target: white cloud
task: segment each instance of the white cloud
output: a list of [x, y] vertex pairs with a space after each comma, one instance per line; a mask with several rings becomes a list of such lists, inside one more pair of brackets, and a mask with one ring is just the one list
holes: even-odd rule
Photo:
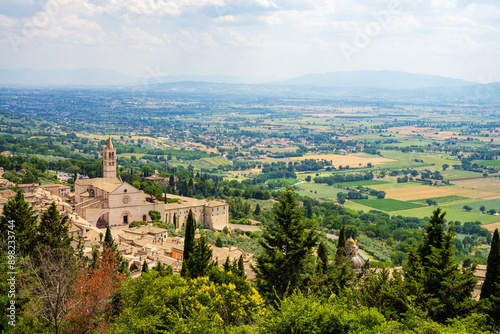
[[154, 36], [149, 33], [138, 27], [131, 27], [121, 26], [120, 31], [120, 35], [122, 39], [132, 41], [135, 43], [129, 45], [133, 48], [143, 49], [144, 48], [150, 49], [155, 47], [164, 46], [166, 45], [164, 40]]
[[[500, 48], [500, 4], [489, 2], [446, 0], [167, 0], [49, 0], [44, 7], [36, 1], [24, 0], [23, 4], [5, 11], [0, 7], [0, 39], [13, 34], [23, 37], [32, 49], [49, 53], [53, 45], [57, 44], [60, 51], [54, 58], [73, 53], [76, 47], [81, 47], [83, 58], [86, 52], [104, 63], [114, 63], [119, 57], [128, 57], [122, 71], [127, 72], [137, 58], [143, 65], [152, 59], [169, 57], [168, 65], [177, 64], [176, 72], [190, 73], [213, 60], [217, 65], [208, 68], [223, 72], [226, 62], [220, 60], [230, 58], [232, 66], [226, 71], [238, 72], [237, 63], [241, 62], [241, 72], [250, 71], [247, 64], [255, 64], [255, 70], [268, 74], [294, 76], [298, 70], [303, 71], [324, 69], [324, 71], [364, 68], [381, 64], [413, 72], [425, 65], [437, 73], [443, 69], [449, 73], [452, 65], [473, 77], [477, 76], [475, 72], [485, 67], [496, 69], [500, 78], [500, 65], [496, 59]], [[381, 27], [380, 31], [370, 36], [370, 42], [350, 64], [332, 60], [332, 55], [339, 55], [339, 43], [350, 43], [370, 25], [374, 27], [378, 23]], [[15, 54], [5, 53], [0, 61], [1, 68], [16, 63], [19, 57]], [[388, 17], [389, 21], [381, 23], [380, 13], [386, 13], [398, 3], [397, 10]], [[31, 4], [32, 8], [23, 15], [18, 15], [19, 10]], [[37, 57], [37, 52], [22, 55], [27, 59]], [[191, 66], [186, 59], [198, 61], [198, 66]], [[471, 59], [481, 59], [481, 65], [477, 60], [471, 65]], [[74, 67], [78, 67], [79, 59], [75, 59]]]

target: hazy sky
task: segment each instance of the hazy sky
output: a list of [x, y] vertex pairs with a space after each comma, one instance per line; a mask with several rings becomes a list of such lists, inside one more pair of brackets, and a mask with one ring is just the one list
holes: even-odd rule
[[288, 78], [310, 73], [359, 70], [395, 70], [417, 73], [436, 74], [479, 82], [500, 81], [500, 2], [496, 0], [330, 0], [324, 1], [280, 0], [87, 0], [0, 0], [0, 68], [71, 69], [86, 67], [106, 68], [138, 76], [177, 74], [212, 74]]

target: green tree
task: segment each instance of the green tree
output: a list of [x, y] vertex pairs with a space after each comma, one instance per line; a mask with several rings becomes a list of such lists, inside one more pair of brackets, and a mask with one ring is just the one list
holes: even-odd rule
[[103, 247], [103, 253], [107, 251], [107, 250], [111, 250], [113, 251], [109, 254], [113, 254], [116, 258], [116, 263], [120, 264], [119, 265], [118, 268], [118, 272], [120, 273], [124, 273], [125, 275], [129, 275], [130, 271], [129, 272], [128, 262], [120, 253], [118, 250], [118, 246], [115, 242], [111, 232], [110, 226], [108, 225], [106, 229], [106, 233], [104, 238]]
[[473, 208], [471, 206], [467, 205], [466, 205], [462, 208], [468, 212], [470, 212]]
[[274, 225], [267, 228], [263, 233], [260, 243], [263, 248], [261, 255], [257, 256], [255, 269], [257, 287], [263, 296], [270, 302], [275, 302], [283, 297], [287, 291], [292, 291], [298, 288], [303, 288], [312, 270], [312, 252], [318, 240], [318, 235], [314, 228], [307, 230], [302, 218], [302, 213], [296, 198], [294, 191], [291, 187], [287, 186], [285, 192], [281, 193], [273, 209]]
[[240, 258], [238, 260], [238, 275], [243, 277], [246, 276], [245, 273], [244, 262], [243, 255], [240, 255]]
[[443, 170], [445, 170], [449, 168], [449, 164], [443, 164], [442, 167]]
[[320, 265], [322, 269], [323, 273], [327, 272], [328, 265], [329, 261], [329, 256], [328, 251], [323, 241], [321, 241], [318, 247], [317, 252], [318, 258], [319, 258], [321, 262]]
[[487, 262], [487, 269], [484, 282], [481, 289], [481, 294], [480, 298], [485, 299], [493, 295], [500, 298], [500, 249], [499, 230], [495, 229], [492, 240], [491, 247]]
[[158, 211], [154, 210], [150, 210], [148, 213], [148, 214], [152, 220], [153, 221], [160, 221], [161, 219], [161, 213]]
[[259, 216], [261, 213], [261, 208], [259, 203], [257, 203], [254, 213], [255, 216]]
[[176, 213], [174, 213], [173, 218], [173, 224], [176, 229], [177, 227], [177, 220]]
[[40, 223], [37, 229], [38, 233], [38, 244], [48, 246], [55, 249], [59, 247], [71, 247], [71, 239], [68, 233], [69, 226], [66, 223], [69, 217], [66, 215], [61, 217], [55, 202], [52, 203], [47, 210], [43, 211]]
[[182, 263], [186, 265], [186, 267], [183, 266], [187, 272], [187, 276], [193, 279], [193, 278], [202, 277], [206, 275], [209, 267], [212, 256], [212, 251], [209, 245], [206, 241], [206, 237], [202, 234], [197, 244], [195, 244], [193, 248], [189, 258]]
[[[415, 254], [412, 250], [408, 254], [408, 259], [405, 272], [405, 279], [411, 290], [419, 299], [418, 305], [427, 311], [432, 320], [444, 322], [448, 319], [466, 315], [475, 305], [475, 301], [470, 297], [477, 280], [474, 275], [475, 267], [459, 269], [458, 265], [453, 258], [453, 252], [452, 242], [454, 223], [450, 224], [448, 231], [444, 230], [445, 223], [444, 219], [445, 213], [438, 208], [434, 212], [426, 227], [424, 235], [424, 241], [419, 246]], [[427, 294], [428, 298], [422, 298]], [[421, 291], [416, 292], [419, 288]]]
[[346, 249], [345, 226], [343, 225], [340, 229], [339, 233], [339, 237], [338, 239], [336, 255], [335, 260], [336, 264], [339, 264], [343, 262], [347, 255], [346, 250]]
[[485, 214], [484, 213], [486, 209], [486, 208], [484, 205], [479, 208], [479, 209], [481, 212], [481, 213]]
[[141, 273], [148, 273], [149, 271], [148, 262], [147, 264], [146, 258], [143, 263]]
[[106, 233], [105, 234], [103, 246], [105, 247], [114, 248], [115, 244], [114, 245], [114, 240], [112, 236], [112, 235], [109, 224], [106, 229]]
[[[0, 218], [0, 232], [2, 236], [2, 240], [8, 240], [8, 231], [11, 230], [8, 226], [13, 226], [13, 231], [15, 234], [16, 245], [17, 247], [16, 252], [19, 254], [31, 254], [34, 249], [36, 241], [37, 215], [32, 207], [24, 198], [23, 190], [18, 190], [15, 197], [9, 200], [3, 207], [3, 214]], [[8, 224], [10, 220], [13, 224]]]
[[144, 177], [148, 177], [152, 175], [154, 171], [150, 166], [146, 165], [145, 164], [142, 168], [142, 172], [144, 176]]
[[347, 198], [347, 194], [342, 192], [338, 192], [340, 193], [337, 193], [337, 200], [339, 204], [343, 205], [345, 202]]
[[155, 198], [160, 198], [161, 200], [162, 194], [162, 193], [160, 189], [155, 186], [151, 185], [149, 185], [144, 188], [144, 193], [149, 194], [152, 201], [154, 195]]
[[186, 277], [190, 274], [186, 267], [187, 262], [195, 245], [195, 238], [196, 224], [192, 210], [190, 208], [187, 219], [185, 236], [184, 241], [183, 262], [181, 272], [182, 277]]

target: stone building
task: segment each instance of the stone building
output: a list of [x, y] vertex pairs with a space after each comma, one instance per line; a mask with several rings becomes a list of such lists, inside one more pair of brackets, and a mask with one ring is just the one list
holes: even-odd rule
[[153, 203], [146, 201], [146, 195], [138, 189], [116, 177], [116, 150], [109, 138], [103, 153], [103, 178], [85, 179], [76, 178], [75, 185], [74, 205], [76, 213], [98, 228], [103, 228], [109, 225], [126, 225], [135, 220], [142, 220], [147, 221], [149, 218], [148, 213], [151, 209], [160, 212], [162, 222], [173, 222], [173, 216], [176, 215], [177, 229], [186, 224], [188, 212], [192, 210], [198, 224], [203, 223], [206, 227], [220, 229], [228, 225], [228, 204], [220, 201], [209, 201], [167, 194], [167, 199], [178, 198], [178, 203]]

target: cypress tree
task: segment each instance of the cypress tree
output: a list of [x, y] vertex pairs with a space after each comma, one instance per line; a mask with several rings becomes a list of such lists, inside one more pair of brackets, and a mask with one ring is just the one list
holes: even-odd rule
[[282, 298], [287, 291], [292, 291], [298, 288], [305, 288], [305, 284], [312, 273], [314, 259], [312, 253], [318, 239], [317, 231], [313, 228], [308, 230], [302, 218], [302, 214], [293, 189], [286, 185], [286, 190], [280, 196], [273, 209], [274, 226], [269, 226], [263, 233], [260, 243], [263, 248], [262, 254], [256, 257], [257, 264], [253, 269], [255, 270], [257, 287], [263, 297], [271, 303], [276, 302]]
[[46, 245], [54, 249], [61, 247], [71, 247], [71, 239], [68, 233], [69, 227], [66, 223], [69, 217], [66, 215], [61, 217], [55, 202], [52, 202], [48, 209], [43, 212], [40, 223], [37, 229], [38, 231], [38, 244], [42, 245]]
[[260, 204], [257, 204], [255, 209], [254, 214], [255, 216], [259, 216], [261, 213], [261, 209]]
[[321, 266], [323, 273], [326, 273], [327, 271], [329, 259], [329, 256], [328, 251], [323, 241], [321, 241], [318, 247], [317, 252], [318, 258], [319, 258], [321, 262]]
[[111, 233], [109, 225], [108, 224], [106, 231], [105, 237], [104, 238], [104, 242], [103, 246], [105, 247], [109, 247], [113, 248], [114, 244], [114, 240]]
[[194, 240], [196, 228], [196, 224], [192, 210], [190, 209], [188, 214], [184, 241], [183, 262], [181, 273], [182, 276], [186, 277], [189, 273], [186, 267], [187, 259], [188, 261], [195, 244], [195, 240]]
[[492, 240], [491, 247], [487, 262], [487, 269], [484, 282], [481, 289], [481, 294], [480, 298], [485, 299], [493, 295], [500, 298], [500, 246], [499, 231], [497, 228], [494, 232]]
[[244, 265], [243, 255], [240, 255], [240, 257], [238, 261], [238, 274], [239, 276], [243, 277], [245, 276], [245, 272]]
[[174, 228], [177, 228], [177, 222], [176, 213], [174, 213], [173, 218], [173, 222]]
[[336, 264], [341, 264], [339, 263], [343, 262], [347, 255], [346, 250], [345, 226], [344, 225], [340, 228], [336, 254], [335, 260]]
[[[36, 236], [37, 220], [38, 216], [32, 207], [24, 198], [23, 190], [18, 190], [15, 197], [9, 200], [3, 207], [3, 214], [0, 218], [0, 231], [3, 240], [7, 240], [9, 230], [15, 232], [15, 238], [17, 246], [16, 251], [20, 254], [31, 254], [36, 244]], [[13, 225], [13, 230], [8, 227]], [[9, 225], [9, 221], [13, 221], [13, 223]]]
[[206, 275], [209, 267], [212, 256], [212, 251], [209, 245], [206, 241], [206, 237], [202, 234], [197, 244], [195, 244], [193, 248], [189, 258], [183, 262], [183, 269], [185, 268], [186, 273], [185, 275], [190, 278], [194, 278], [201, 277]]
[[141, 272], [144, 273], [150, 272], [149, 271], [149, 269], [146, 259], [145, 259], [143, 264]]

